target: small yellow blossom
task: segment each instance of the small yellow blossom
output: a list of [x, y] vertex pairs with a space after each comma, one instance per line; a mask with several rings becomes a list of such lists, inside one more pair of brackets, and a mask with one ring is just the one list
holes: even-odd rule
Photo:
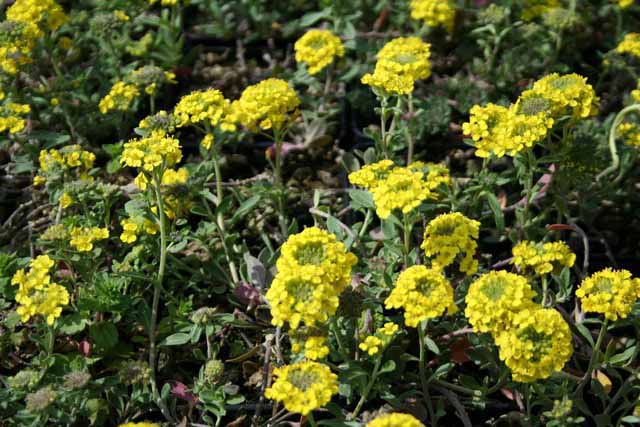
[[301, 38], [297, 40], [294, 46], [296, 61], [304, 63], [308, 66], [309, 74], [314, 75], [318, 73], [333, 62], [336, 57], [340, 58], [344, 56], [344, 47], [340, 38], [327, 30], [320, 30], [314, 29], [306, 32]]
[[115, 10], [114, 12], [114, 16], [121, 21], [126, 22], [130, 21], [130, 18], [124, 11], [120, 10]]
[[117, 427], [160, 427], [160, 424], [159, 424], [146, 421], [144, 422], [130, 422], [122, 424], [121, 424]]
[[492, 271], [485, 274], [471, 284], [467, 293], [465, 314], [474, 330], [481, 333], [488, 332], [496, 334], [509, 328], [515, 315], [521, 311], [535, 306], [533, 299], [536, 294], [524, 277], [503, 271]]
[[327, 366], [311, 361], [307, 361], [291, 365], [287, 365], [274, 369], [273, 373], [275, 380], [272, 386], [265, 390], [265, 396], [269, 399], [282, 402], [288, 411], [305, 415], [316, 409], [320, 408], [329, 403], [333, 395], [338, 392], [338, 377]]
[[326, 336], [312, 336], [307, 338], [304, 344], [304, 355], [307, 359], [312, 360], [319, 360], [325, 358], [330, 352], [329, 348], [326, 343]]
[[557, 310], [534, 307], [523, 310], [515, 315], [509, 328], [499, 333], [495, 338], [500, 357], [511, 370], [514, 382], [530, 382], [550, 377], [554, 372], [561, 371], [573, 353], [572, 336], [569, 326]]
[[80, 252], [87, 252], [93, 249], [93, 244], [95, 241], [107, 239], [109, 235], [107, 228], [91, 227], [72, 227], [70, 231], [70, 245]]
[[621, 9], [625, 9], [628, 8], [634, 4], [634, 0], [610, 0], [613, 2], [618, 4], [618, 5]]
[[526, 21], [530, 21], [534, 19], [543, 15], [550, 10], [561, 6], [560, 0], [525, 0], [523, 3], [522, 19]]
[[449, 0], [412, 0], [410, 4], [411, 12], [411, 18], [423, 21], [426, 26], [433, 27], [443, 26], [448, 32], [452, 32], [454, 25], [456, 12], [455, 8]]
[[42, 30], [48, 29], [53, 31], [57, 29], [68, 20], [62, 7], [53, 0], [17, 0], [6, 10], [6, 17], [8, 20], [33, 24], [37, 25]]
[[640, 147], [640, 126], [634, 123], [622, 123], [618, 126], [617, 131], [618, 135], [624, 140], [626, 144], [632, 146], [636, 147]]
[[584, 280], [576, 291], [576, 295], [580, 300], [584, 311], [603, 314], [608, 319], [613, 321], [626, 318], [634, 305], [640, 297], [640, 279], [632, 277], [631, 273], [626, 270], [614, 270], [607, 268], [592, 275]]
[[60, 196], [59, 202], [60, 206], [64, 209], [66, 209], [69, 207], [73, 204], [73, 200], [69, 194], [65, 192]]
[[453, 288], [440, 271], [420, 265], [410, 267], [400, 274], [390, 295], [385, 301], [386, 309], [400, 308], [404, 309], [405, 324], [410, 327], [415, 327], [422, 321], [443, 315], [446, 310], [451, 314], [457, 311], [453, 294]]
[[299, 105], [300, 101], [295, 91], [291, 88], [287, 82], [276, 78], [269, 78], [257, 84], [247, 87], [243, 92], [240, 98], [232, 103], [232, 113], [235, 120], [244, 126], [255, 132], [258, 128], [265, 130], [282, 128]]
[[375, 355], [379, 352], [382, 345], [383, 341], [377, 337], [372, 335], [373, 336], [367, 336], [363, 342], [359, 344], [359, 348], [367, 353], [371, 356]]
[[616, 48], [616, 52], [620, 54], [628, 54], [635, 57], [640, 58], [640, 33], [627, 33], [622, 42], [620, 42]]
[[424, 427], [424, 425], [417, 419], [411, 415], [407, 414], [399, 413], [389, 413], [377, 417], [371, 421], [366, 424], [366, 427]]
[[31, 112], [30, 106], [26, 104], [19, 104], [11, 102], [3, 102], [0, 108], [0, 132], [7, 131], [12, 134], [20, 132], [26, 127], [26, 121], [23, 117]]
[[348, 177], [350, 183], [364, 188], [370, 191], [384, 181], [395, 165], [393, 161], [389, 159], [366, 165], [357, 171], [350, 173]]
[[132, 101], [140, 95], [138, 88], [134, 85], [120, 81], [115, 84], [107, 95], [100, 100], [99, 107], [101, 114], [106, 114], [111, 111], [115, 110], [120, 111], [126, 111], [130, 108]]
[[455, 212], [441, 215], [430, 221], [425, 230], [423, 243], [421, 247], [428, 257], [435, 257], [432, 261], [433, 267], [441, 269], [454, 263], [459, 254], [462, 258], [459, 268], [461, 272], [471, 275], [477, 271], [478, 263], [474, 257], [476, 251], [480, 222], [465, 217], [462, 213]]
[[514, 260], [510, 261], [524, 271], [531, 268], [536, 274], [541, 276], [550, 273], [559, 274], [564, 267], [571, 268], [575, 262], [576, 256], [564, 242], [555, 242], [539, 243], [524, 241], [513, 247], [512, 251]]
[[234, 117], [231, 113], [231, 104], [218, 89], [208, 89], [203, 91], [195, 91], [181, 98], [179, 102], [176, 106], [173, 113], [176, 119], [178, 127], [196, 124], [203, 124], [208, 129], [212, 129], [220, 124], [221, 130], [231, 131], [235, 130]]

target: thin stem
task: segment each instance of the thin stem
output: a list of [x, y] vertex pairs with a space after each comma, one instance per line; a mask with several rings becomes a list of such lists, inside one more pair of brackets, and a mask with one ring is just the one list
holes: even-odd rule
[[411, 248], [410, 249], [411, 231], [411, 225], [407, 214], [403, 214], [403, 231], [404, 253], [404, 260], [405, 268], [409, 266], [409, 256]]
[[601, 326], [601, 328], [592, 352], [592, 353], [587, 370], [582, 380], [577, 389], [578, 392], [582, 390], [590, 380], [593, 371], [597, 365], [601, 346], [608, 326], [608, 319], [605, 318]]
[[282, 175], [282, 150], [283, 138], [279, 129], [274, 128], [275, 156], [274, 173], [275, 185], [277, 193], [277, 201], [278, 217], [282, 235], [284, 241], [288, 236], [288, 228], [286, 218], [284, 185]]
[[596, 181], [599, 181], [610, 173], [616, 171], [620, 164], [620, 159], [617, 150], [616, 142], [617, 130], [618, 127], [627, 114], [634, 111], [640, 111], [640, 104], [634, 104], [625, 108], [618, 113], [614, 119], [609, 134], [609, 147], [612, 159], [611, 165], [596, 176]]
[[358, 237], [360, 239], [363, 237], [367, 230], [372, 216], [372, 211], [369, 207], [366, 212], [364, 220], [361, 229], [359, 230]]
[[354, 420], [360, 412], [378, 376], [381, 365], [382, 357], [382, 353], [379, 353], [377, 357], [373, 372], [357, 405], [349, 419]]
[[164, 210], [164, 204], [161, 193], [161, 182], [159, 174], [155, 173], [153, 177], [158, 216], [160, 221], [160, 259], [157, 277], [154, 287], [151, 316], [149, 327], [149, 357], [150, 379], [153, 397], [165, 417], [170, 421], [172, 420], [167, 408], [162, 400], [157, 386], [156, 375], [157, 352], [156, 345], [156, 332], [158, 316], [159, 303], [162, 289], [166, 266], [167, 250], [167, 229], [166, 218]]
[[412, 94], [410, 93], [407, 100], [408, 106], [408, 119], [405, 128], [405, 136], [407, 140], [408, 147], [407, 158], [407, 165], [411, 164], [413, 159], [414, 151], [414, 139], [412, 133], [412, 128], [414, 111], [413, 100]]
[[313, 416], [313, 414], [311, 411], [307, 416], [307, 420], [308, 420], [311, 427], [316, 427], [317, 425]]
[[423, 321], [418, 326], [419, 350], [419, 374], [423, 393], [423, 397], [428, 411], [432, 427], [437, 427], [437, 421], [431, 400], [428, 382], [426, 376], [426, 363], [425, 338], [427, 325], [427, 321]]
[[54, 326], [47, 323], [48, 337], [47, 349], [47, 353], [50, 357], [53, 354], [55, 342], [55, 328]]

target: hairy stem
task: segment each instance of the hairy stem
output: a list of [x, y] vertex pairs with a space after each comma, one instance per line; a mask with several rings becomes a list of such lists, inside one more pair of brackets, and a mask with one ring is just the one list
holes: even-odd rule
[[423, 398], [425, 402], [431, 423], [432, 427], [437, 427], [437, 421], [431, 400], [428, 383], [426, 375], [426, 364], [425, 337], [427, 325], [427, 321], [423, 321], [418, 326], [419, 348], [419, 373], [423, 394]]

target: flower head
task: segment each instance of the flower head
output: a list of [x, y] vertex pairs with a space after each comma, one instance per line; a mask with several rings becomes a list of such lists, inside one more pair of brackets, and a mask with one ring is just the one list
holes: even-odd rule
[[178, 127], [202, 123], [212, 128], [216, 127], [220, 124], [223, 130], [233, 131], [236, 128], [231, 116], [230, 101], [224, 98], [223, 93], [216, 89], [208, 89], [203, 91], [195, 91], [181, 98], [174, 111]]
[[16, 74], [21, 66], [30, 63], [31, 59], [30, 55], [37, 39], [40, 35], [40, 31], [36, 25], [30, 22], [22, 22], [10, 20], [6, 20], [0, 23], [0, 66], [5, 73], [12, 75]]
[[583, 308], [585, 312], [592, 312], [604, 314], [607, 319], [612, 320], [623, 319], [627, 317], [636, 301], [640, 298], [640, 279], [632, 277], [631, 273], [626, 270], [614, 270], [607, 268], [592, 275], [584, 280], [576, 291], [576, 295], [580, 300]]
[[93, 250], [93, 243], [98, 240], [103, 240], [108, 238], [109, 234], [108, 229], [96, 227], [72, 227], [70, 231], [70, 245], [80, 252], [87, 252]]
[[282, 402], [288, 411], [306, 415], [312, 411], [322, 407], [330, 401], [332, 396], [338, 392], [338, 378], [328, 367], [316, 362], [308, 361], [273, 369], [273, 374], [276, 379], [271, 387], [265, 390], [265, 396], [270, 399]]
[[465, 299], [467, 306], [465, 310], [465, 315], [476, 332], [488, 332], [495, 334], [507, 329], [512, 322], [515, 315], [522, 310], [530, 308], [534, 305], [533, 299], [536, 294], [524, 277], [519, 275], [503, 271], [492, 271], [485, 274], [471, 284]]
[[126, 83], [122, 81], [119, 81], [111, 88], [109, 93], [99, 102], [99, 109], [102, 114], [106, 114], [111, 111], [115, 110], [120, 111], [126, 111], [130, 108], [132, 101], [140, 95], [139, 90], [136, 85]]
[[513, 247], [512, 251], [514, 260], [510, 261], [522, 270], [532, 269], [538, 275], [542, 275], [550, 273], [559, 274], [564, 267], [572, 267], [575, 261], [576, 256], [564, 242], [555, 242], [539, 243], [524, 241]]
[[440, 270], [432, 269], [419, 265], [410, 267], [400, 274], [390, 295], [385, 301], [386, 309], [399, 308], [404, 309], [405, 324], [410, 327], [415, 327], [422, 321], [443, 315], [445, 311], [453, 314], [457, 309], [454, 300], [453, 289]]
[[640, 33], [627, 33], [622, 42], [619, 43], [615, 50], [618, 54], [627, 54], [640, 59]]
[[136, 86], [137, 88], [142, 90], [149, 95], [154, 96], [160, 86], [167, 83], [172, 84], [176, 84], [175, 75], [173, 72], [168, 72], [157, 66], [151, 65], [146, 65], [133, 71], [126, 76], [125, 82]]
[[36, 25], [42, 30], [48, 29], [52, 31], [57, 29], [68, 20], [62, 7], [53, 0], [17, 0], [6, 10], [6, 16], [8, 20], [27, 23]]
[[561, 371], [573, 352], [571, 331], [567, 323], [557, 311], [552, 309], [531, 308], [523, 310], [515, 315], [509, 328], [496, 336], [496, 343], [499, 349], [499, 356], [511, 370], [513, 379], [519, 382], [528, 382], [547, 378], [555, 372]]
[[546, 99], [551, 103], [550, 108], [550, 112], [553, 117], [558, 118], [565, 115], [569, 115], [577, 119], [581, 119], [591, 117], [597, 113], [599, 100], [592, 86], [587, 83], [587, 79], [577, 74], [572, 74], [560, 75], [555, 73], [546, 76], [535, 82], [530, 92], [524, 92], [522, 98], [528, 93], [532, 93]]
[[526, 21], [530, 21], [534, 19], [543, 15], [550, 10], [561, 6], [560, 0], [525, 0], [523, 6], [522, 19]]
[[350, 173], [348, 177], [350, 183], [364, 188], [370, 191], [384, 181], [391, 171], [395, 166], [394, 161], [386, 159], [370, 164], [364, 166], [357, 171]]
[[470, 276], [476, 272], [478, 264], [474, 257], [476, 251], [480, 222], [470, 219], [457, 212], [440, 215], [428, 223], [424, 233], [424, 239], [421, 247], [428, 257], [436, 257], [432, 261], [434, 267], [442, 269], [454, 263], [459, 254], [462, 258], [458, 269]]
[[232, 112], [237, 121], [248, 128], [252, 130], [259, 128], [266, 130], [274, 128], [277, 129], [282, 128], [289, 119], [291, 114], [295, 111], [300, 103], [300, 101], [295, 91], [290, 87], [286, 81], [275, 78], [269, 78], [257, 84], [247, 87], [243, 92], [240, 98], [232, 103]]
[[182, 158], [179, 140], [158, 131], [148, 136], [142, 138], [131, 140], [124, 144], [124, 149], [121, 156], [120, 162], [125, 165], [131, 167], [139, 168], [148, 173], [150, 173], [161, 166], [170, 167], [179, 162]]
[[373, 420], [367, 423], [365, 427], [424, 427], [424, 425], [417, 419], [411, 415], [407, 414], [399, 413], [389, 413], [377, 417]]
[[333, 62], [336, 57], [340, 58], [344, 56], [344, 48], [341, 39], [328, 30], [313, 29], [306, 32], [301, 38], [297, 40], [294, 46], [296, 61], [304, 63], [308, 66], [309, 74], [313, 75], [318, 73]]
[[617, 127], [617, 132], [627, 145], [635, 147], [640, 147], [640, 126], [634, 123], [622, 123]]
[[412, 0], [410, 4], [411, 12], [411, 18], [423, 21], [426, 26], [433, 27], [443, 26], [448, 32], [453, 32], [456, 10], [449, 0]]

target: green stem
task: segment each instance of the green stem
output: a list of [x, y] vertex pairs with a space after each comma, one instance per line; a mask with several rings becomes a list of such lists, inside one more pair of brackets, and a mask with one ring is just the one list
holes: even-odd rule
[[308, 420], [311, 427], [316, 427], [317, 425], [313, 416], [313, 414], [311, 411], [307, 416], [307, 420]]
[[161, 180], [158, 173], [154, 173], [153, 180], [158, 215], [160, 222], [160, 258], [157, 279], [154, 285], [154, 290], [149, 328], [149, 357], [150, 379], [153, 397], [164, 416], [169, 420], [172, 419], [166, 406], [162, 400], [157, 385], [156, 377], [157, 361], [156, 333], [158, 317], [159, 303], [162, 289], [166, 266], [167, 252], [167, 229], [166, 218], [164, 210], [164, 204], [161, 193]]
[[277, 193], [277, 204], [279, 224], [284, 241], [288, 236], [288, 227], [286, 219], [284, 182], [282, 176], [282, 150], [283, 138], [279, 129], [274, 128], [275, 155], [274, 172], [274, 177], [275, 181], [274, 183]]
[[407, 166], [412, 163], [414, 152], [414, 139], [412, 133], [412, 129], [414, 109], [413, 102], [412, 94], [410, 93], [407, 100], [408, 106], [408, 112], [409, 116], [405, 128], [405, 136], [407, 140], [408, 147], [407, 158]]
[[425, 337], [427, 325], [427, 321], [423, 321], [418, 326], [419, 348], [419, 373], [423, 394], [423, 398], [425, 402], [431, 423], [432, 427], [437, 427], [437, 421], [431, 400], [428, 383], [426, 375], [426, 352]]
[[620, 162], [616, 144], [617, 129], [620, 124], [628, 113], [635, 111], [640, 111], [640, 104], [634, 104], [625, 108], [618, 113], [614, 119], [609, 134], [609, 147], [612, 159], [611, 165], [596, 176], [596, 181], [599, 181], [610, 173], [616, 171], [619, 166]]
[[409, 256], [411, 248], [410, 249], [411, 231], [411, 225], [407, 214], [403, 214], [403, 231], [404, 253], [404, 260], [405, 268], [409, 266]]
[[47, 351], [48, 355], [50, 356], [53, 354], [55, 342], [55, 329], [54, 325], [50, 325], [47, 323], [48, 336]]
[[381, 365], [382, 357], [382, 353], [379, 353], [371, 376], [356, 407], [353, 412], [349, 418], [351, 420], [355, 419], [360, 412], [378, 376]]
[[582, 380], [577, 389], [577, 392], [581, 391], [591, 380], [591, 376], [598, 362], [599, 355], [601, 346], [608, 326], [608, 319], [605, 318], [601, 326], [601, 328], [592, 352], [591, 357], [589, 361], [588, 367]]
[[358, 236], [360, 240], [364, 235], [365, 234], [371, 220], [372, 215], [372, 211], [369, 207], [366, 212], [362, 227], [359, 231]]

